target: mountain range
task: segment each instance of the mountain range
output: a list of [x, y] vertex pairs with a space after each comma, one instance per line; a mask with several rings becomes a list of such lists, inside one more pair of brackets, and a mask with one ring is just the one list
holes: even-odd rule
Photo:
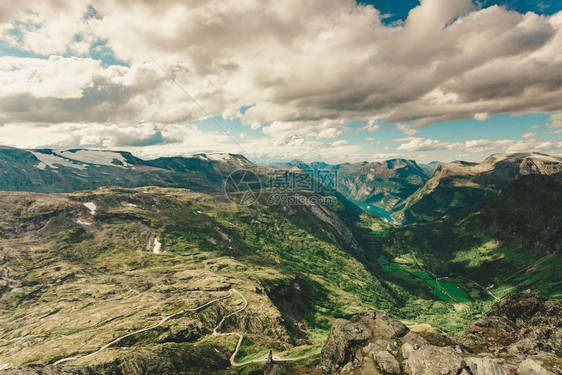
[[[320, 162], [308, 163], [296, 160], [288, 163], [274, 163], [257, 166], [241, 155], [231, 154], [199, 154], [186, 157], [163, 157], [151, 160], [140, 159], [127, 152], [77, 149], [61, 151], [47, 149], [29, 150], [0, 147], [0, 190], [48, 193], [64, 193], [109, 186], [132, 188], [146, 186], [185, 188], [198, 192], [221, 193], [225, 179], [236, 170], [250, 170], [265, 178], [269, 170], [280, 169], [311, 173], [319, 170], [337, 173], [337, 190], [346, 198], [368, 212], [398, 224], [429, 222], [459, 218], [481, 203], [497, 195], [511, 181], [523, 175], [534, 174], [550, 175], [562, 173], [562, 158], [538, 153], [501, 154], [493, 155], [479, 163], [457, 161], [450, 163], [435, 162], [419, 165], [413, 160], [393, 159], [380, 162], [347, 163], [332, 165]], [[262, 185], [267, 188], [267, 183], [263, 181]]]
[[483, 202], [497, 195], [512, 181], [521, 176], [532, 174], [549, 175], [562, 175], [562, 158], [538, 153], [518, 153], [516, 154], [499, 154], [493, 155], [479, 163], [471, 163], [459, 161], [439, 165], [431, 178], [417, 191], [406, 199], [403, 208], [392, 215], [397, 221], [406, 224], [417, 222], [428, 222], [453, 218], [457, 218]]
[[[257, 166], [238, 154], [215, 154], [143, 160], [125, 152], [92, 150], [24, 150], [4, 147], [0, 151], [0, 317], [0, 374], [299, 374], [310, 373], [435, 374], [541, 373], [554, 374], [561, 371], [562, 337], [559, 314], [562, 224], [562, 159], [537, 153], [494, 155], [480, 163], [455, 162], [438, 164], [433, 174], [414, 161], [398, 159], [375, 163], [329, 164], [294, 162]], [[254, 201], [241, 205], [231, 202], [223, 191], [224, 180], [237, 169], [251, 170], [263, 178], [274, 168], [303, 173], [317, 169], [338, 170], [338, 191], [285, 190], [286, 200], [270, 200], [278, 191], [264, 187]], [[393, 216], [394, 225], [372, 214], [366, 206], [376, 206]]]
[[268, 165], [273, 168], [284, 169], [298, 168], [305, 171], [320, 170], [335, 170], [338, 174], [338, 190], [349, 199], [367, 204], [371, 204], [387, 211], [394, 211], [411, 195], [421, 187], [431, 176], [428, 171], [419, 166], [415, 161], [403, 159], [392, 159], [381, 162], [348, 163], [335, 165], [330, 165], [323, 163], [314, 163], [308, 164], [298, 161], [287, 163], [279, 163]]
[[189, 157], [167, 157], [150, 160], [142, 160], [127, 152], [99, 150], [87, 150], [81, 149], [60, 151], [48, 149], [28, 150], [0, 147], [0, 190], [37, 192], [46, 193], [64, 193], [97, 188], [103, 186], [131, 187], [152, 186], [186, 188], [201, 191], [221, 191], [222, 183], [227, 175], [237, 169], [254, 168], [254, 165], [241, 155], [227, 154], [194, 155]]

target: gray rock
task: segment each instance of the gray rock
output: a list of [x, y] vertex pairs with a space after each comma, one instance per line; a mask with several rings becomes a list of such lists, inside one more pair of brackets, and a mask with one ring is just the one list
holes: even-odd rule
[[387, 347], [391, 345], [391, 342], [387, 340], [377, 340], [373, 342], [369, 342], [362, 350], [364, 357], [373, 357], [376, 352], [382, 351], [386, 350]]
[[285, 365], [284, 363], [267, 363], [264, 370], [264, 375], [284, 375], [286, 374]]
[[373, 335], [372, 331], [361, 321], [351, 322], [344, 319], [337, 319], [333, 325], [329, 336], [322, 348], [321, 354], [322, 356], [322, 371], [329, 373], [333, 372], [335, 368], [342, 366], [349, 362], [353, 359], [358, 348], [370, 339]]
[[385, 349], [386, 349], [387, 352], [391, 353], [394, 357], [398, 356], [399, 350], [397, 344], [398, 343], [390, 343], [392, 344], [388, 344]]
[[554, 375], [553, 373], [545, 369], [539, 361], [529, 358], [528, 358], [520, 364], [517, 370], [519, 375]]
[[393, 375], [399, 375], [402, 373], [401, 369], [400, 364], [397, 360], [392, 354], [387, 351], [379, 351], [374, 354], [374, 359], [377, 364], [381, 370], [388, 374]]
[[409, 358], [410, 354], [416, 350], [413, 345], [409, 343], [406, 343], [401, 346], [402, 357], [405, 359]]
[[480, 358], [473, 357], [465, 359], [468, 367], [473, 375], [509, 375], [509, 372], [495, 361], [489, 358]]
[[402, 323], [387, 316], [383, 313], [379, 313], [374, 311], [366, 311], [356, 315], [350, 320], [353, 322], [360, 322], [366, 325], [372, 331], [374, 339], [391, 339], [403, 336], [409, 332], [409, 329]]
[[453, 348], [447, 347], [440, 347], [429, 345], [416, 350], [409, 344], [405, 344], [402, 351], [407, 353], [407, 358], [404, 362], [406, 372], [411, 375], [425, 375], [429, 374], [436, 375], [458, 375], [466, 366], [466, 362], [457, 354]]
[[420, 347], [424, 346], [429, 344], [427, 340], [418, 334], [414, 332], [410, 331], [403, 337], [402, 338], [402, 342], [411, 344], [412, 346], [417, 345]]
[[535, 354], [540, 350], [541, 344], [536, 340], [529, 338], [524, 338], [510, 345], [506, 350], [510, 353], [520, 353], [530, 355]]

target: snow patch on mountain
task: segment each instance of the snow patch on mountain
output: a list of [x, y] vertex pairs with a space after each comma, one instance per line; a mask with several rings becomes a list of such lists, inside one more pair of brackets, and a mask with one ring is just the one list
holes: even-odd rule
[[193, 156], [196, 157], [202, 160], [207, 161], [209, 160], [205, 154], [198, 154]]
[[95, 215], [97, 208], [96, 204], [93, 202], [86, 202], [88, 203], [84, 203], [84, 206], [90, 210], [91, 215]]
[[[56, 151], [56, 153], [66, 158], [76, 160], [85, 163], [110, 166], [115, 166], [124, 167], [129, 166], [122, 154], [115, 152], [111, 151], [95, 150], [77, 150], [75, 151]], [[116, 159], [121, 165], [113, 163]]]
[[54, 169], [59, 168], [55, 165], [74, 168], [82, 170], [86, 168], [85, 165], [73, 163], [72, 161], [54, 154], [47, 154], [39, 152], [34, 151], [30, 151], [40, 162], [35, 167], [42, 170], [46, 169], [47, 166]]
[[161, 252], [161, 243], [158, 238], [155, 238], [154, 241], [153, 249], [153, 253], [158, 254]]
[[214, 154], [210, 154], [206, 155], [207, 158], [211, 160], [218, 161], [222, 161], [231, 160], [232, 158], [233, 157], [229, 154], [225, 153], [218, 153]]

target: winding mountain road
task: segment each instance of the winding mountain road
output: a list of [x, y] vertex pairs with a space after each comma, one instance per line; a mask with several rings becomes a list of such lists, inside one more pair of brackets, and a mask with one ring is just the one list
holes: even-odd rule
[[197, 307], [185, 309], [171, 315], [165, 317], [158, 323], [152, 326], [148, 327], [126, 334], [115, 339], [109, 343], [103, 346], [96, 351], [88, 354], [87, 355], [70, 357], [58, 360], [53, 364], [55, 365], [74, 360], [86, 358], [94, 355], [106, 349], [125, 338], [129, 337], [133, 335], [151, 330], [156, 328], [160, 326], [168, 320], [178, 315], [188, 312], [192, 312], [197, 311], [207, 306], [217, 302], [231, 297], [233, 293], [231, 288], [228, 295], [223, 297], [217, 298]]
[[[212, 336], [237, 336], [238, 340], [237, 344], [230, 358], [230, 363], [232, 367], [241, 367], [252, 363], [265, 362], [269, 359], [267, 355], [262, 358], [240, 362], [236, 362], [236, 358], [244, 338], [243, 334], [235, 332], [222, 333], [218, 331], [226, 319], [236, 314], [243, 312], [248, 306], [248, 301], [237, 289], [231, 288], [227, 296], [214, 299], [206, 303], [194, 308], [188, 308], [162, 318], [159, 323], [124, 335], [117, 338], [93, 352], [85, 355], [69, 357], [58, 360], [52, 365], [56, 365], [75, 360], [87, 358], [96, 354], [110, 347], [120, 341], [128, 337], [157, 328], [170, 319], [187, 312], [194, 312], [217, 302], [230, 298], [235, 293], [241, 297], [244, 302], [241, 308], [223, 317], [215, 327], [212, 332]], [[319, 350], [304, 356], [289, 358], [281, 358], [273, 354], [273, 360], [279, 362], [298, 361], [318, 354]]]
[[[236, 357], [238, 353], [242, 343], [244, 336], [240, 333], [233, 332], [227, 333], [219, 333], [218, 330], [226, 319], [232, 316], [245, 310], [248, 306], [248, 302], [246, 298], [239, 292], [235, 289], [231, 289], [243, 299], [244, 303], [243, 307], [236, 311], [223, 317], [214, 329], [212, 335], [215, 336], [236, 336], [239, 338], [235, 349], [230, 358], [230, 362], [231, 366], [235, 367], [239, 367], [247, 365], [252, 363], [265, 362], [268, 360], [267, 355], [262, 358], [240, 362], [236, 362]], [[295, 361], [308, 358], [319, 353], [315, 352], [304, 356], [292, 358], [281, 358], [275, 355], [272, 357], [274, 361], [281, 362]]]

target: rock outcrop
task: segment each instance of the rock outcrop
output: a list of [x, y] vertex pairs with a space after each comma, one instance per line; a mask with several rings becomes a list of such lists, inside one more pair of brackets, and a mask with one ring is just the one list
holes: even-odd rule
[[561, 368], [560, 355], [562, 331], [562, 301], [547, 300], [535, 292], [528, 291], [507, 296], [499, 301], [486, 315], [468, 325], [466, 332], [462, 337], [413, 332], [400, 322], [389, 317], [385, 314], [372, 311], [362, 312], [349, 320], [337, 319], [322, 349], [321, 369], [325, 374], [346, 373], [360, 374], [423, 375], [506, 375], [515, 373], [522, 374], [560, 374]]
[[495, 352], [505, 350], [514, 356], [533, 355], [562, 356], [562, 300], [547, 300], [536, 292], [526, 291], [520, 293], [512, 294], [505, 297], [500, 301], [484, 316], [468, 325], [465, 335], [465, 342], [469, 345], [474, 347], [483, 346], [486, 350]]
[[12, 369], [1, 371], [0, 372], [5, 375], [94, 375], [95, 373], [90, 367], [82, 366], [37, 366], [35, 367], [29, 367], [17, 369]]

